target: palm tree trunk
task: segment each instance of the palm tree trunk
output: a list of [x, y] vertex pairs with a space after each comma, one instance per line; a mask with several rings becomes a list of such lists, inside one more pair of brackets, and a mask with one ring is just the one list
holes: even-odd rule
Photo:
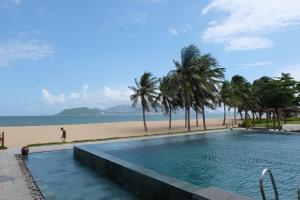
[[240, 116], [240, 120], [244, 120], [243, 119], [242, 111], [238, 111], [238, 112]]
[[276, 119], [274, 110], [272, 111], [273, 119], [273, 130], [275, 130], [276, 124], [275, 123], [275, 119]]
[[235, 126], [237, 124], [236, 113], [236, 107], [234, 107], [234, 116]]
[[172, 112], [173, 111], [169, 110], [169, 130], [171, 130], [171, 124], [172, 116]]
[[224, 113], [223, 126], [225, 125], [226, 117], [226, 106], [223, 102]]
[[277, 108], [275, 108], [276, 112], [277, 120], [277, 124], [279, 130], [280, 122], [279, 109]]
[[185, 108], [185, 128], [187, 128], [187, 108]]
[[205, 112], [204, 106], [202, 106], [202, 111], [203, 125], [205, 131], [206, 129], [206, 125]]
[[259, 119], [262, 119], [263, 113], [264, 112], [260, 112], [259, 115]]
[[187, 110], [188, 126], [188, 132], [192, 131], [191, 130], [190, 121], [190, 107], [188, 107]]
[[[245, 128], [248, 129], [249, 128], [248, 125], [247, 121], [248, 119], [248, 113], [246, 109], [245, 112]], [[242, 113], [243, 112], [239, 113], [242, 114]]]
[[145, 114], [145, 110], [143, 105], [142, 111], [143, 109], [143, 120], [145, 132], [149, 131], [147, 129], [147, 128]]
[[196, 126], [199, 127], [198, 120], [198, 112], [199, 111], [195, 110], [196, 114]]

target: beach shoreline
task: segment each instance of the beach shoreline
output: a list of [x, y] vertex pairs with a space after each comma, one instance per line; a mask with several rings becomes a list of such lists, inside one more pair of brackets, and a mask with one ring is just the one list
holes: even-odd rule
[[[9, 148], [26, 146], [30, 144], [49, 143], [54, 143], [61, 142], [61, 134], [60, 128], [63, 127], [67, 132], [67, 142], [70, 142], [84, 140], [93, 140], [102, 139], [134, 137], [150, 135], [164, 134], [178, 132], [186, 132], [185, 124], [184, 120], [176, 120], [172, 121], [172, 129], [168, 130], [168, 120], [162, 121], [148, 121], [147, 124], [149, 130], [145, 133], [142, 121], [137, 121], [119, 122], [84, 124], [62, 125], [33, 126], [0, 127], [0, 130], [5, 132], [5, 146]], [[219, 118], [211, 118], [206, 120], [207, 127], [208, 129], [223, 128], [222, 123], [223, 119]], [[202, 119], [199, 119], [199, 127], [196, 127], [195, 119], [191, 121], [191, 127], [192, 131], [203, 130]], [[227, 122], [231, 121], [227, 118]]]

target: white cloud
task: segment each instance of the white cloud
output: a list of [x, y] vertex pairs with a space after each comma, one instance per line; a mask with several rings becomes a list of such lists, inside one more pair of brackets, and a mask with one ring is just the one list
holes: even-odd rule
[[234, 38], [229, 41], [225, 49], [229, 51], [232, 50], [246, 50], [257, 49], [268, 48], [273, 46], [273, 42], [270, 40], [266, 38], [254, 37], [237, 37], [239, 38]]
[[179, 31], [174, 28], [170, 28], [169, 30], [170, 34], [174, 35], [178, 35], [179, 33], [177, 32]]
[[173, 35], [179, 35], [180, 33], [184, 33], [188, 31], [191, 27], [191, 25], [187, 24], [181, 26], [177, 28], [175, 28], [173, 27], [169, 29], [169, 33]]
[[293, 78], [298, 81], [300, 81], [300, 63], [298, 64], [296, 64], [279, 69], [281, 70], [276, 71], [274, 76], [278, 77], [278, 75], [279, 77], [281, 73], [290, 73]]
[[86, 84], [85, 84], [81, 87], [81, 91], [77, 92], [72, 92], [69, 96], [70, 99], [75, 100], [84, 100], [88, 99], [89, 95], [89, 86]]
[[52, 94], [51, 94], [49, 90], [43, 89], [42, 92], [42, 97], [47, 104], [52, 105], [57, 104], [61, 104], [65, 103], [65, 98], [64, 94], [60, 94], [56, 96]]
[[13, 64], [18, 61], [21, 60], [37, 60], [48, 56], [52, 54], [53, 53], [53, 49], [50, 45], [46, 44], [34, 39], [27, 39], [21, 36], [18, 36], [17, 38], [0, 43], [0, 66], [5, 66]]
[[243, 68], [255, 67], [259, 67], [268, 66], [274, 64], [271, 62], [255, 62], [253, 63], [247, 63], [239, 64], [235, 64], [235, 66]]
[[210, 22], [208, 27], [203, 34], [202, 39], [205, 42], [219, 43], [224, 44], [227, 50], [241, 50], [263, 48], [268, 48], [273, 46], [273, 42], [266, 37], [271, 33], [279, 30], [283, 30], [289, 27], [296, 25], [300, 22], [300, 0], [213, 0], [208, 6], [203, 9], [202, 13], [205, 14], [212, 10], [221, 12], [223, 14], [220, 19]]
[[42, 97], [46, 104], [51, 105], [64, 103], [65, 106], [72, 107], [85, 106], [92, 107], [96, 107], [103, 108], [116, 105], [125, 104], [130, 104], [130, 95], [133, 93], [127, 88], [112, 88], [106, 85], [103, 89], [96, 91], [92, 91], [87, 84], [84, 84], [79, 91], [72, 92], [68, 95], [62, 94], [56, 96], [51, 94], [51, 92], [47, 90], [42, 90]]
[[130, 97], [131, 93], [132, 94], [131, 90], [127, 89], [123, 90], [117, 89], [113, 89], [107, 86], [105, 87], [104, 88], [104, 96], [108, 99], [113, 100], [124, 101], [128, 101]]
[[74, 92], [69, 95], [70, 99], [74, 99], [75, 100], [79, 99], [81, 96], [79, 93]]

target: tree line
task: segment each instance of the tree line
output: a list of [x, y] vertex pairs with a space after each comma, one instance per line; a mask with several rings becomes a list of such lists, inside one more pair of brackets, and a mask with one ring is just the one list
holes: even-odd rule
[[185, 124], [188, 130], [191, 131], [191, 109], [196, 113], [196, 124], [198, 127], [198, 114], [202, 115], [203, 124], [204, 130], [206, 130], [205, 109], [214, 109], [223, 105], [224, 113], [223, 126], [226, 122], [226, 116], [227, 110], [233, 109], [235, 124], [237, 120], [237, 112], [243, 118], [242, 111], [247, 118], [249, 111], [261, 119], [262, 113], [256, 111], [262, 108], [277, 108], [298, 107], [300, 104], [300, 82], [297, 81], [289, 74], [282, 73], [280, 77], [273, 78], [264, 76], [256, 80], [251, 84], [243, 76], [237, 75], [233, 76], [230, 81], [224, 79], [225, 68], [220, 67], [216, 59], [210, 54], [201, 54], [199, 48], [194, 45], [190, 45], [181, 50], [181, 61], [173, 61], [175, 68], [166, 75], [160, 78], [156, 78], [149, 72], [144, 72], [139, 79], [135, 79], [135, 86], [128, 86], [134, 92], [130, 97], [133, 106], [140, 104], [142, 108], [144, 128], [147, 132], [147, 127], [145, 114], [151, 110], [160, 111], [169, 116], [169, 129], [171, 129], [172, 118], [172, 114], [179, 110], [185, 110]]

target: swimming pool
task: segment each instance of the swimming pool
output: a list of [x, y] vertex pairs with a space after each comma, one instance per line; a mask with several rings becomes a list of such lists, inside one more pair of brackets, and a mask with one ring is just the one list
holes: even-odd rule
[[29, 155], [26, 164], [43, 195], [46, 200], [119, 200], [123, 199], [128, 200], [134, 200], [139, 198], [121, 188], [108, 179], [90, 170], [74, 159], [72, 150], [64, 150], [62, 151], [58, 151], [38, 153], [33, 153]]
[[[297, 186], [300, 181], [300, 136], [295, 134], [268, 134], [264, 132], [225, 131], [225, 132], [202, 134], [195, 134], [187, 136], [177, 136], [121, 142], [116, 142], [99, 145], [89, 145], [79, 147], [95, 154], [104, 153], [113, 157], [154, 171], [205, 188], [213, 186], [256, 199], [261, 199], [258, 180], [262, 171], [266, 166], [271, 169], [275, 178], [279, 193], [281, 199], [297, 199]], [[268, 179], [265, 180], [267, 198], [272, 199], [274, 195]]]

